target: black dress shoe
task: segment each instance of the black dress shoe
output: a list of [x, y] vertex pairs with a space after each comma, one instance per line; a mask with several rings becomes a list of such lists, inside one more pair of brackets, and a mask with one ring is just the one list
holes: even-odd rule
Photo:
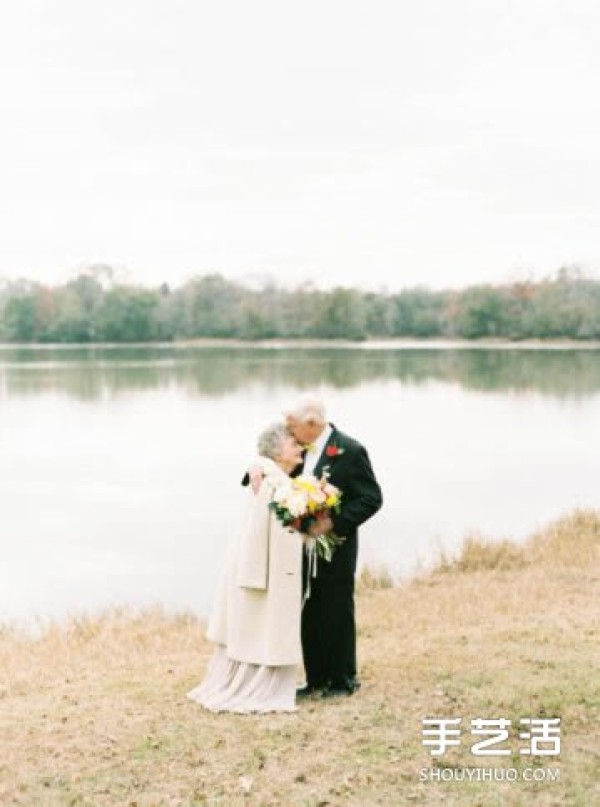
[[323, 690], [324, 686], [312, 685], [308, 684], [296, 690], [296, 699], [304, 699], [309, 697]]
[[351, 696], [360, 686], [360, 684], [356, 685], [346, 685], [336, 686], [332, 685], [323, 690], [321, 697], [329, 699], [334, 698], [339, 698]]

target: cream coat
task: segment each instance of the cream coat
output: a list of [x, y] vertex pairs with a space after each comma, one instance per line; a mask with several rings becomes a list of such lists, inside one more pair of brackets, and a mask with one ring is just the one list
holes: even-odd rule
[[302, 556], [302, 541], [299, 532], [284, 527], [268, 507], [276, 486], [288, 480], [287, 475], [271, 460], [260, 458], [266, 476], [258, 494], [247, 490], [247, 509], [233, 554], [219, 586], [217, 597], [207, 631], [208, 639], [225, 646], [227, 655], [231, 659], [253, 664], [271, 666], [296, 665], [302, 660], [300, 636]]

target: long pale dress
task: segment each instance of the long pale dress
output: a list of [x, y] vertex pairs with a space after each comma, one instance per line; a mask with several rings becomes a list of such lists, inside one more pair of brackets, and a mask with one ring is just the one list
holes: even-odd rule
[[247, 510], [233, 554], [219, 586], [217, 597], [207, 632], [208, 637], [216, 646], [202, 683], [187, 693], [188, 698], [213, 711], [250, 712], [295, 711], [296, 668], [302, 659], [300, 636], [302, 558], [302, 540], [299, 533], [283, 526], [268, 507], [275, 488], [289, 479], [272, 461], [260, 458], [266, 475], [258, 495], [248, 490]]

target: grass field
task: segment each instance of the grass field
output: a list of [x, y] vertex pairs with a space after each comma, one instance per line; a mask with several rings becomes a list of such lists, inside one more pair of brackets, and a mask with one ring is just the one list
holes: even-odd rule
[[[95, 619], [72, 619], [34, 639], [0, 627], [0, 804], [122, 806], [265, 805], [320, 807], [387, 805], [600, 805], [600, 513], [576, 512], [540, 532], [521, 548], [509, 543], [496, 546], [471, 539], [457, 561], [442, 559], [436, 570], [395, 588], [384, 575], [364, 574], [357, 600], [362, 688], [355, 696], [336, 702], [316, 700], [303, 704], [295, 715], [212, 715], [186, 699], [185, 693], [200, 681], [211, 649], [195, 616], [169, 616], [157, 609], [135, 612], [116, 609]], [[561, 717], [561, 755], [528, 757], [519, 753], [519, 719]], [[509, 756], [481, 757], [471, 753], [470, 720], [477, 718], [510, 719]], [[428, 717], [463, 718], [461, 745], [436, 758], [422, 745], [421, 720]], [[431, 781], [429, 776], [455, 776], [475, 767], [510, 770], [517, 781]], [[527, 781], [523, 777], [548, 771], [555, 780]]]

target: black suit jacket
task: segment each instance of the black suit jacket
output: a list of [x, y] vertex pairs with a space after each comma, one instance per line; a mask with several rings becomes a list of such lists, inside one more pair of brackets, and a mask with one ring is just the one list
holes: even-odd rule
[[335, 550], [331, 563], [319, 558], [318, 567], [318, 576], [323, 577], [331, 576], [337, 577], [355, 574], [358, 549], [358, 527], [373, 515], [381, 508], [383, 501], [381, 489], [375, 477], [367, 451], [361, 443], [338, 430], [331, 423], [332, 431], [323, 452], [316, 465], [314, 473], [319, 478], [325, 469], [329, 475], [329, 481], [342, 491], [340, 514], [333, 513], [334, 533], [346, 540]]

